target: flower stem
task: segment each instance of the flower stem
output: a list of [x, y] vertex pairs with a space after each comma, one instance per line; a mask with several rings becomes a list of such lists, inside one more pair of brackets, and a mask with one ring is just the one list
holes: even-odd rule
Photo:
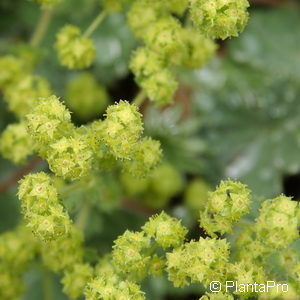
[[239, 222], [239, 224], [246, 227], [252, 226], [255, 224], [252, 222], [244, 219], [240, 219]]
[[159, 246], [156, 242], [148, 249], [147, 253], [146, 251], [146, 256], [151, 256], [156, 250]]
[[45, 9], [41, 15], [35, 30], [30, 41], [30, 45], [34, 47], [38, 47], [42, 40], [48, 28], [53, 14], [53, 10], [51, 9]]
[[103, 21], [107, 15], [107, 12], [104, 10], [99, 13], [99, 14], [90, 25], [84, 33], [83, 35], [86, 37], [89, 37]]
[[134, 104], [138, 107], [142, 105], [142, 104], [146, 98], [146, 94], [145, 90], [141, 89], [143, 90], [140, 90], [140, 91], [133, 100], [132, 103], [133, 104]]

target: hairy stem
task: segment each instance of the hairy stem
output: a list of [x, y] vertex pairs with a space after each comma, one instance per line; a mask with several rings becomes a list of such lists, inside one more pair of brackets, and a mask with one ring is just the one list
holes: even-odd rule
[[146, 98], [146, 94], [145, 90], [141, 89], [134, 99], [133, 99], [132, 103], [136, 105], [137, 107], [141, 106], [144, 101]]
[[255, 224], [252, 222], [244, 219], [240, 219], [239, 221], [239, 225], [241, 225], [245, 227], [251, 227]]
[[42, 13], [39, 20], [34, 32], [30, 41], [30, 45], [34, 47], [38, 47], [42, 40], [48, 28], [53, 14], [53, 10], [51, 9], [45, 9]]
[[107, 15], [107, 12], [104, 10], [99, 13], [99, 14], [90, 25], [84, 33], [83, 35], [86, 37], [89, 37], [103, 21]]
[[146, 251], [146, 256], [151, 256], [153, 253], [154, 255], [154, 253], [159, 246], [156, 242], [148, 249], [147, 253]]

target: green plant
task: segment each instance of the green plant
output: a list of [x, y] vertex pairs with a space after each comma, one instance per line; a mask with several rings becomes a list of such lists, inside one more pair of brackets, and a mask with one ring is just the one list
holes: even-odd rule
[[[203, 68], [213, 57], [218, 49], [217, 39], [239, 36], [247, 24], [249, 3], [245, 0], [121, 0], [104, 0], [101, 7], [93, 0], [81, 6], [86, 9], [75, 13], [68, 20], [76, 20], [76, 25], [65, 24], [65, 14], [72, 6], [68, 0], [36, 0], [41, 6], [41, 16], [29, 43], [6, 46], [6, 54], [0, 57], [0, 88], [7, 108], [12, 114], [0, 138], [0, 149], [2, 156], [15, 164], [30, 164], [30, 155], [39, 156], [39, 171], [35, 164], [31, 173], [26, 169], [19, 182], [17, 195], [20, 201], [21, 219], [15, 229], [2, 234], [0, 238], [0, 299], [18, 299], [27, 293], [28, 283], [24, 284], [22, 278], [33, 270], [44, 279], [44, 299], [56, 299], [51, 286], [53, 273], [58, 274], [64, 294], [70, 299], [84, 298], [92, 300], [134, 299], [159, 298], [155, 291], [146, 292], [154, 278], [168, 279], [173, 288], [195, 288], [200, 299], [247, 299], [253, 297], [260, 299], [290, 299], [299, 295], [300, 262], [298, 253], [300, 212], [298, 204], [290, 198], [282, 195], [264, 202], [252, 195], [247, 186], [235, 180], [222, 181], [214, 191], [202, 175], [204, 167], [197, 157], [207, 151], [205, 143], [195, 136], [198, 129], [193, 113], [186, 118], [180, 109], [172, 106], [180, 90], [181, 77], [193, 75], [191, 69]], [[128, 43], [127, 56], [112, 59], [119, 67], [108, 66], [109, 56], [120, 48], [112, 44], [112, 49], [104, 51], [95, 33], [111, 21], [117, 23], [120, 30]], [[121, 100], [109, 106], [109, 91], [122, 73], [124, 64], [132, 72], [139, 91], [132, 101]], [[134, 226], [122, 226], [105, 241], [106, 218], [115, 223], [122, 219], [118, 211], [122, 206], [146, 213], [148, 220], [140, 218]], [[184, 192], [185, 206], [170, 213], [156, 211], [165, 208]], [[100, 12], [87, 27], [86, 19], [96, 7]], [[196, 219], [204, 232], [200, 235], [192, 226]], [[191, 182], [183, 172], [190, 172], [198, 176]], [[36, 11], [35, 3], [21, 3], [26, 7]], [[51, 27], [51, 19], [58, 15], [57, 26]], [[221, 289], [213, 291], [213, 281], [218, 281]], [[277, 287], [289, 284], [288, 294]], [[93, 245], [102, 233], [101, 246]], [[210, 95], [214, 93], [208, 88], [200, 91]], [[273, 282], [274, 286], [264, 289], [266, 282]], [[230, 288], [226, 282], [235, 283]], [[50, 44], [53, 51], [46, 50]]]

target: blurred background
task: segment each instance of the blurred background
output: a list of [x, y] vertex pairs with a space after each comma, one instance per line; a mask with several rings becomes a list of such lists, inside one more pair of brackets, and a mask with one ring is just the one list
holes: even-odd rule
[[[180, 83], [174, 106], [156, 109], [147, 102], [142, 107], [146, 134], [161, 141], [165, 160], [149, 180], [136, 181], [117, 172], [101, 172], [97, 178], [97, 184], [89, 189], [69, 195], [63, 202], [71, 213], [77, 211], [84, 195], [94, 199], [95, 207], [86, 228], [87, 259], [92, 262], [110, 250], [114, 239], [127, 229], [138, 230], [149, 216], [162, 209], [182, 219], [184, 224], [191, 229], [190, 239], [203, 234], [197, 223], [198, 215], [194, 213], [204, 204], [208, 191], [212, 189], [223, 179], [234, 178], [248, 185], [253, 192], [255, 204], [249, 218], [255, 217], [260, 201], [284, 193], [298, 201], [300, 196], [300, 1], [278, 0], [252, 0], [250, 10], [250, 19], [245, 31], [237, 38], [219, 42], [219, 53], [206, 67], [199, 70], [177, 70]], [[22, 0], [0, 0], [0, 54], [14, 53], [36, 61], [36, 73], [45, 77], [49, 80], [56, 94], [64, 99], [69, 82], [81, 74], [60, 67], [53, 46], [56, 32], [66, 23], [75, 24], [82, 28], [86, 28], [99, 11], [99, 0], [65, 0], [58, 6], [41, 48], [33, 49], [26, 45], [39, 18], [40, 10], [36, 3]], [[122, 99], [130, 101], [139, 91], [128, 68], [128, 63], [132, 50], [136, 48], [137, 42], [128, 28], [123, 14], [114, 14], [105, 20], [93, 36], [97, 49], [96, 63], [87, 71], [95, 77], [98, 84], [106, 87], [109, 100], [106, 105]], [[17, 166], [0, 156], [0, 232], [12, 229], [19, 222], [19, 203], [16, 194], [16, 182], [28, 172], [47, 169], [46, 163], [34, 156], [23, 165]], [[197, 299], [202, 292], [198, 285], [183, 289], [173, 289], [166, 279], [151, 278], [145, 282], [143, 288], [149, 299]], [[38, 265], [32, 267], [25, 276], [27, 284], [26, 300], [43, 299], [42, 271]], [[0, 132], [15, 119], [8, 111], [5, 102], [0, 99]], [[59, 276], [51, 274], [52, 299], [66, 299], [61, 290]], [[89, 122], [102, 115], [82, 116], [74, 110], [73, 119], [77, 125]], [[86, 92], [82, 92], [82, 98], [89, 92], [86, 86]]]

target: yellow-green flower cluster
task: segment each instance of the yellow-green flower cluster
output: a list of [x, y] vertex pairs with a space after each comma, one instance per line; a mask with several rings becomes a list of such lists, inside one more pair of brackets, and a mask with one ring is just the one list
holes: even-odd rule
[[198, 217], [199, 213], [199, 211], [203, 211], [207, 205], [209, 192], [211, 192], [211, 188], [208, 184], [207, 182], [200, 178], [196, 178], [190, 182], [187, 186], [185, 190], [184, 201], [185, 204], [192, 213]]
[[[240, 234], [237, 238], [235, 244], [238, 250], [238, 259], [251, 260], [255, 261], [253, 260], [259, 261], [265, 257], [270, 253], [272, 249], [271, 248], [266, 246], [263, 242], [257, 239], [254, 229], [254, 225], [250, 224], [248, 225], [252, 227], [247, 227], [242, 230]], [[251, 253], [251, 256], [248, 254]]]
[[141, 300], [145, 299], [144, 292], [141, 291], [140, 286], [133, 282], [126, 280], [121, 280], [116, 276], [110, 276], [106, 274], [95, 278], [89, 282], [85, 290], [85, 295], [87, 300], [96, 300], [100, 299], [104, 300], [119, 299], [124, 299]]
[[[230, 265], [228, 268], [228, 278], [233, 281], [239, 286], [248, 284], [253, 285], [256, 283], [260, 284], [264, 284], [268, 280], [265, 273], [263, 268], [259, 264], [255, 264], [252, 260], [242, 260]], [[247, 291], [240, 292], [238, 291], [234, 291], [235, 294], [238, 294], [244, 297], [257, 296], [257, 293], [251, 289], [247, 289]]]
[[105, 132], [103, 135], [103, 139], [105, 143], [111, 150], [111, 151], [116, 158], [123, 159], [131, 159], [132, 155], [132, 149], [136, 148], [136, 145], [143, 131], [143, 126], [141, 118], [141, 114], [138, 112], [136, 107], [132, 105], [125, 101], [120, 101], [117, 105], [113, 105], [109, 106], [106, 112], [106, 119], [103, 124], [103, 131]]
[[63, 137], [57, 141], [50, 145], [49, 151], [47, 154], [47, 158], [49, 165], [50, 169], [56, 174], [64, 178], [76, 179], [84, 176], [88, 174], [92, 167], [93, 157], [93, 153], [88, 142], [84, 136], [75, 134], [74, 136], [69, 138]]
[[295, 288], [294, 284], [290, 282], [288, 282], [288, 291], [287, 291], [283, 288], [282, 290], [280, 286], [276, 286], [282, 284], [287, 284], [287, 282], [276, 282], [276, 280], [274, 286], [269, 288], [268, 291], [262, 293], [258, 296], [258, 300], [278, 300], [276, 299], [285, 300], [291, 300], [298, 299], [299, 297], [299, 289]]
[[[181, 1], [177, 0], [167, 1], [160, 1], [140, 0], [133, 2], [128, 11], [127, 16], [129, 26], [135, 35], [144, 42], [145, 47], [139, 49], [134, 53], [130, 63], [130, 67], [136, 77], [136, 81], [146, 92], [149, 99], [160, 105], [171, 104], [178, 85], [172, 66], [177, 66], [191, 68], [199, 68], [209, 61], [216, 51], [216, 45], [211, 39], [220, 38], [224, 39], [231, 36], [237, 36], [244, 28], [248, 19], [248, 14], [246, 10], [249, 5], [248, 0], [189, 0]], [[187, 9], [189, 7], [191, 22], [200, 30], [196, 30], [189, 26], [184, 26], [174, 14], [182, 15]]]
[[216, 48], [215, 44], [210, 40], [189, 27], [184, 28], [180, 21], [171, 14], [176, 13], [182, 14], [188, 7], [188, 1], [180, 1], [176, 0], [170, 1], [156, 1], [142, 0], [133, 2], [127, 14], [128, 23], [134, 34], [144, 42], [145, 46], [138, 49], [134, 53], [130, 63], [130, 67], [136, 77], [136, 81], [146, 92], [149, 99], [160, 105], [172, 103], [174, 94], [176, 92], [178, 84], [172, 66], [177, 66], [199, 68], [209, 60], [215, 52]]
[[225, 278], [229, 255], [229, 246], [225, 239], [200, 238], [199, 241], [193, 241], [186, 243], [180, 247], [175, 249], [171, 252], [167, 253], [167, 271], [169, 280], [173, 282], [174, 286], [181, 287], [194, 282], [203, 283], [206, 287], [212, 281], [218, 281], [223, 282]]
[[143, 127], [141, 115], [137, 110], [136, 106], [132, 105], [125, 101], [120, 101], [118, 104], [109, 106], [106, 113], [106, 119], [103, 121], [96, 121], [90, 125], [77, 128], [72, 124], [70, 113], [57, 97], [51, 96], [52, 97], [40, 99], [38, 103], [31, 113], [27, 115], [27, 121], [28, 131], [35, 143], [38, 153], [48, 161], [50, 169], [58, 176], [74, 180], [87, 175], [91, 170], [96, 160], [99, 160], [99, 166], [104, 161], [113, 161], [120, 160], [124, 168], [130, 171], [135, 172], [136, 176], [144, 176], [154, 168], [158, 163], [161, 157], [160, 143], [148, 138], [141, 138]]
[[140, 286], [133, 282], [123, 278], [118, 275], [115, 270], [113, 264], [111, 260], [111, 255], [109, 254], [101, 258], [95, 268], [95, 277], [87, 284], [84, 293], [87, 299], [92, 300], [105, 299], [103, 300], [118, 299], [135, 299], [137, 300], [144, 299], [144, 293], [140, 290]]
[[295, 270], [300, 268], [296, 265], [300, 263], [300, 253], [294, 249], [286, 248], [287, 249], [282, 249], [278, 254], [279, 261], [281, 266], [286, 269], [286, 271], [290, 272], [291, 270], [291, 273], [295, 271]]
[[12, 83], [17, 80], [24, 74], [25, 70], [24, 71], [25, 66], [24, 62], [20, 59], [14, 56], [10, 55], [8, 55], [0, 57], [0, 89], [4, 89]]
[[106, 112], [106, 118], [100, 126], [102, 133], [102, 140], [109, 149], [110, 153], [117, 159], [122, 160], [124, 168], [129, 172], [141, 177], [146, 175], [148, 173], [159, 163], [161, 156], [160, 143], [150, 138], [141, 138], [143, 130], [143, 126], [141, 118], [141, 114], [137, 111], [137, 107], [125, 101], [120, 101], [118, 104], [109, 106]]
[[125, 276], [125, 277], [135, 281], [140, 281], [146, 277], [147, 273], [148, 266], [152, 256], [145, 251], [150, 248], [150, 238], [143, 232], [133, 232], [126, 230], [124, 234], [118, 238], [114, 243], [112, 256], [113, 258], [113, 263], [115, 264], [117, 271]]
[[[156, 2], [152, 1], [150, 4], [148, 0], [143, 0], [141, 1], [134, 1], [129, 10], [127, 14], [127, 18], [128, 24], [131, 29], [136, 37], [143, 39], [149, 28], [151, 24], [153, 24], [160, 18], [168, 15], [164, 9], [160, 9], [162, 5], [160, 5], [163, 1]], [[143, 17], [141, 19], [141, 12]]]
[[93, 153], [86, 135], [79, 134], [71, 122], [71, 118], [70, 113], [60, 101], [54, 96], [40, 100], [38, 105], [34, 109], [31, 114], [27, 114], [27, 120], [29, 133], [36, 143], [39, 154], [48, 160], [50, 168], [56, 175], [65, 178], [76, 179], [85, 175], [90, 171], [92, 164]]
[[247, 23], [248, 19], [247, 9], [249, 6], [248, 0], [190, 0], [190, 8], [191, 18], [195, 26], [202, 32], [206, 35], [213, 38], [218, 38], [225, 39], [229, 37], [236, 37], [244, 28]]
[[298, 285], [298, 290], [300, 287], [300, 264], [299, 259], [296, 264], [293, 264], [289, 270], [289, 272], [294, 279], [295, 277], [295, 281], [296, 281]]
[[139, 85], [147, 92], [147, 96], [152, 100], [159, 104], [163, 104], [172, 103], [173, 94], [175, 93], [178, 84], [174, 75], [167, 67], [166, 60], [154, 51], [145, 47], [140, 47], [134, 52], [130, 63], [130, 67], [134, 74]]
[[177, 247], [183, 244], [185, 237], [187, 233], [187, 229], [182, 225], [180, 221], [167, 215], [167, 214], [163, 212], [160, 214], [150, 218], [148, 222], [142, 227], [143, 231], [150, 237], [156, 241], [156, 243], [164, 249], [171, 247]]
[[173, 101], [173, 97], [178, 87], [178, 83], [173, 73], [168, 69], [164, 69], [159, 72], [154, 74], [148, 78], [144, 80], [142, 80], [140, 84], [142, 88], [146, 91], [148, 96], [150, 100], [155, 101], [156, 104], [161, 105], [171, 104]]
[[131, 197], [137, 198], [142, 201], [150, 207], [157, 208], [162, 208], [170, 201], [172, 197], [179, 193], [183, 187], [183, 182], [181, 174], [171, 164], [164, 162], [159, 165], [150, 173], [148, 177], [144, 178], [137, 178], [129, 174], [124, 172], [121, 176], [121, 181], [124, 188], [126, 194]]
[[28, 129], [30, 134], [38, 143], [42, 144], [49, 145], [53, 142], [61, 138], [70, 134], [70, 131], [74, 129], [74, 127], [71, 122], [71, 117], [70, 113], [60, 101], [57, 97], [51, 95], [51, 97], [40, 99], [37, 104], [31, 112], [31, 113], [26, 116], [27, 120]]
[[14, 271], [18, 271], [26, 269], [28, 263], [34, 256], [38, 247], [30, 231], [22, 224], [12, 231], [6, 232], [0, 235], [0, 264], [4, 264], [8, 266], [14, 270]]
[[79, 264], [74, 264], [74, 265], [71, 271], [66, 271], [62, 280], [63, 288], [64, 293], [70, 297], [70, 299], [76, 299], [80, 297], [83, 293], [83, 291], [85, 287], [93, 275], [93, 269], [89, 264], [85, 264], [81, 263]]
[[151, 178], [149, 178], [150, 184], [150, 188], [152, 192], [154, 197], [158, 196], [164, 198], [170, 198], [180, 192], [183, 186], [183, 180], [181, 175], [175, 167], [168, 163], [164, 163], [157, 167], [151, 174]]
[[218, 232], [222, 234], [231, 232], [233, 223], [238, 221], [242, 216], [249, 212], [250, 200], [249, 196], [250, 192], [245, 185], [238, 182], [228, 180], [226, 181], [222, 181], [215, 191], [210, 193], [208, 198], [208, 202], [206, 207], [204, 211], [200, 212], [200, 224], [205, 230], [209, 235], [213, 236], [217, 235], [214, 233]]
[[[68, 235], [61, 236], [61, 238], [41, 243], [41, 253], [43, 261], [47, 268], [55, 272], [71, 272], [75, 265], [83, 263], [84, 252], [83, 245], [83, 238], [81, 233], [73, 224], [70, 228]], [[48, 250], [51, 249], [51, 251]]]
[[155, 21], [152, 25], [147, 28], [147, 34], [143, 37], [144, 43], [154, 51], [158, 53], [163, 51], [164, 55], [167, 56], [177, 52], [181, 50], [183, 46], [181, 39], [180, 40], [181, 24], [173, 17], [169, 16], [165, 16]]
[[61, 65], [66, 67], [70, 69], [80, 69], [89, 67], [93, 62], [95, 58], [96, 52], [95, 47], [92, 41], [88, 38], [81, 34], [81, 30], [77, 27], [73, 25], [66, 25], [61, 29], [57, 35], [56, 40], [55, 47], [58, 53], [58, 55]]
[[1, 235], [0, 236], [0, 299], [19, 299], [22, 295], [24, 286], [22, 277], [23, 273], [27, 268], [29, 263], [33, 258], [37, 251], [37, 245], [30, 231], [26, 229], [24, 225], [19, 225], [15, 230], [7, 232]]
[[157, 53], [145, 47], [140, 47], [133, 53], [130, 64], [130, 67], [133, 72], [137, 77], [138, 80], [141, 79], [141, 82], [145, 79], [152, 76], [152, 75], [157, 73], [163, 69], [166, 65], [165, 58], [164, 60], [162, 56]]
[[93, 275], [93, 268], [88, 264], [84, 263], [84, 257], [83, 238], [81, 232], [73, 225], [70, 224], [68, 234], [62, 235], [60, 238], [40, 243], [41, 251], [41, 255], [44, 265], [52, 271], [55, 272], [63, 272], [62, 285], [63, 283], [63, 291], [72, 299], [76, 299], [82, 296], [86, 285], [89, 282]]
[[160, 142], [152, 139], [148, 137], [145, 137], [140, 140], [133, 150], [133, 158], [130, 160], [124, 161], [123, 167], [126, 172], [134, 176], [134, 177], [141, 178], [146, 176], [157, 166], [160, 161], [162, 154], [160, 146]]
[[91, 73], [84, 72], [76, 77], [71, 81], [68, 84], [66, 88], [66, 95], [65, 93], [66, 104], [71, 111], [81, 120], [85, 121], [90, 119], [101, 115], [106, 108], [109, 101], [109, 97], [105, 88], [97, 82]]
[[0, 298], [2, 299], [19, 300], [22, 296], [24, 293], [25, 287], [22, 278], [21, 274], [17, 274], [10, 269], [8, 269], [2, 265], [0, 265]]
[[43, 97], [48, 97], [51, 93], [48, 82], [44, 78], [37, 76], [31, 74], [32, 65], [23, 59], [10, 55], [6, 56], [0, 57], [0, 87], [4, 95], [4, 100], [7, 102], [9, 110], [13, 112], [17, 117], [23, 119], [34, 105], [38, 98]]
[[48, 97], [51, 93], [48, 82], [43, 77], [32, 75], [30, 72], [33, 66], [33, 60], [25, 61], [26, 55], [22, 58], [9, 55], [0, 58], [0, 89], [2, 89], [4, 100], [7, 102], [9, 110], [13, 112], [20, 121], [20, 123], [11, 125], [3, 132], [0, 138], [0, 150], [4, 157], [15, 163], [24, 163], [26, 159], [33, 151], [35, 147], [34, 142], [26, 131], [25, 128], [26, 126], [24, 122], [25, 117], [37, 103], [41, 97]]
[[[153, 25], [161, 28], [162, 25], [173, 13], [181, 15], [188, 7], [188, 0], [171, 0], [167, 1], [153, 0], [140, 0], [138, 1], [134, 1], [129, 9], [127, 16], [129, 26], [137, 37], [143, 40], [148, 38], [147, 35]], [[169, 31], [165, 31], [167, 34], [166, 38], [168, 39], [172, 31], [175, 27], [174, 27]], [[173, 18], [172, 17], [171, 22], [173, 22], [177, 19]], [[166, 41], [162, 41], [163, 43], [167, 43], [167, 39]], [[179, 31], [174, 33], [177, 35]], [[162, 39], [161, 35], [158, 39]], [[153, 32], [157, 32], [158, 27], [155, 31]], [[179, 26], [179, 23], [175, 24]], [[142, 14], [143, 18], [140, 17]], [[159, 25], [160, 21], [162, 23]]]
[[287, 246], [299, 237], [298, 227], [299, 225], [299, 221], [297, 216], [299, 212], [299, 208], [296, 202], [291, 200], [291, 198], [283, 196], [280, 196], [274, 199], [264, 201], [260, 210], [260, 214], [256, 221], [255, 231], [256, 231], [258, 239], [266, 245], [270, 247], [277, 248], [283, 248]]
[[45, 173], [41, 172], [42, 173], [30, 174], [20, 181], [18, 195], [21, 201], [21, 209], [28, 226], [32, 231], [40, 240], [45, 241], [53, 240], [68, 234], [70, 230], [71, 221], [68, 215], [64, 210], [63, 206], [59, 203], [57, 191], [52, 182], [50, 177]]
[[182, 66], [183, 67], [193, 69], [201, 68], [203, 66], [212, 58], [215, 53], [217, 49], [217, 45], [210, 39], [201, 34], [193, 28], [187, 28], [181, 32], [181, 36], [182, 42], [184, 46], [182, 50], [175, 55], [171, 60], [173, 64]]
[[115, 241], [115, 243], [112, 255], [113, 263], [117, 272], [128, 279], [135, 281], [140, 281], [145, 278], [147, 274], [151, 274], [160, 275], [165, 265], [165, 258], [156, 253], [157, 248], [167, 249], [168, 248], [180, 246], [184, 241], [187, 230], [180, 222], [179, 220], [173, 218], [162, 212], [161, 214], [153, 217], [142, 227], [143, 231], [137, 232], [133, 232], [127, 231]]
[[4, 93], [4, 97], [8, 103], [9, 109], [16, 114], [17, 118], [22, 118], [29, 113], [31, 109], [38, 100], [38, 99], [43, 97], [47, 97], [51, 95], [51, 91], [48, 83], [46, 80], [39, 76], [30, 75], [26, 75], [21, 78], [17, 81], [10, 85], [6, 88]]
[[34, 149], [33, 142], [27, 132], [25, 122], [19, 122], [21, 123], [10, 124], [2, 133], [0, 137], [0, 151], [3, 156], [16, 164], [20, 164], [24, 163], [27, 157], [33, 153]]

